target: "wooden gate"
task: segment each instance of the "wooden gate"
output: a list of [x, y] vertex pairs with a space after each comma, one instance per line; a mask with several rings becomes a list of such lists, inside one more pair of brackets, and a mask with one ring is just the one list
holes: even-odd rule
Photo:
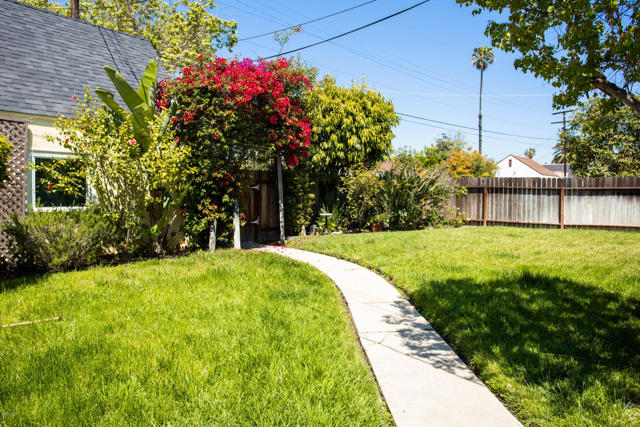
[[[26, 212], [26, 168], [27, 156], [28, 122], [19, 120], [0, 117], [0, 134], [6, 137], [13, 147], [7, 165], [8, 178], [0, 190], [0, 222], [4, 221], [12, 211]], [[0, 265], [10, 265], [12, 261], [7, 250], [8, 243], [7, 238], [0, 229]]]
[[274, 177], [269, 172], [263, 171], [254, 171], [249, 178], [249, 190], [243, 195], [243, 211], [246, 217], [246, 222], [245, 226], [241, 228], [241, 241], [246, 242], [269, 242], [279, 240], [279, 218], [278, 213], [277, 190]]

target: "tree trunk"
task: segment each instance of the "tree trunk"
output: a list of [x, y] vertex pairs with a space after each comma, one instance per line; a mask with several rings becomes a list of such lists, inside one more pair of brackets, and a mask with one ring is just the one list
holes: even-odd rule
[[483, 78], [483, 73], [484, 69], [481, 69], [480, 87], [479, 100], [479, 113], [478, 117], [479, 121], [478, 130], [479, 130], [478, 139], [478, 150], [481, 156], [482, 154], [482, 100]]
[[241, 239], [240, 220], [239, 203], [237, 200], [234, 205], [233, 219], [234, 235], [233, 241], [234, 243], [234, 249], [241, 249]]
[[277, 175], [278, 185], [279, 207], [279, 212], [280, 234], [280, 240], [284, 243], [286, 239], [285, 232], [284, 212], [283, 197], [282, 167], [281, 160], [279, 154], [276, 154]]
[[615, 84], [609, 81], [603, 76], [592, 78], [592, 84], [593, 86], [612, 98], [616, 99], [620, 101], [631, 108], [635, 113], [640, 114], [640, 101], [632, 94], [621, 88]]

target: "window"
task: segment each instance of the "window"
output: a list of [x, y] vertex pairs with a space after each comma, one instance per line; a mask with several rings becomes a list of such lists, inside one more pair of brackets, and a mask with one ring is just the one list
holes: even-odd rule
[[509, 159], [508, 162], [508, 167], [512, 167], [512, 159]]
[[[87, 192], [86, 173], [81, 167], [77, 159], [59, 154], [34, 154], [32, 156], [32, 162], [35, 166], [31, 175], [31, 191], [30, 204], [37, 210], [47, 210], [53, 208], [68, 208], [85, 206], [87, 201]], [[64, 192], [55, 189], [54, 185], [64, 183], [65, 187], [72, 188], [72, 192]]]

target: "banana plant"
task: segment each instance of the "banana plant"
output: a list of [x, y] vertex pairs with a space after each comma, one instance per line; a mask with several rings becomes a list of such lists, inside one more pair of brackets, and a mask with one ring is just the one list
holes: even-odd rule
[[[157, 62], [154, 58], [148, 64], [143, 74], [136, 92], [121, 74], [109, 66], [104, 67], [105, 71], [128, 108], [132, 117], [134, 136], [141, 149], [141, 154], [147, 151], [151, 144], [150, 123], [153, 122], [156, 110], [157, 68]], [[115, 112], [121, 114], [126, 114], [126, 110], [115, 101], [113, 93], [103, 88], [98, 88], [94, 91], [106, 105]], [[166, 131], [170, 118], [176, 111], [177, 104], [173, 101], [170, 107], [164, 114], [164, 125], [162, 129], [162, 134]]]

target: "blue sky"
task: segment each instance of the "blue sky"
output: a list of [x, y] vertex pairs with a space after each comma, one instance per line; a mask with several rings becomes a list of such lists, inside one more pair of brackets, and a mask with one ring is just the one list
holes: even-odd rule
[[[452, 0], [433, 0], [424, 5], [386, 21], [335, 41], [301, 51], [300, 55], [307, 62], [319, 68], [320, 75], [331, 74], [343, 85], [366, 78], [368, 84], [393, 101], [396, 112], [477, 128], [479, 73], [472, 65], [470, 60], [474, 47], [491, 45], [483, 32], [490, 15], [472, 16], [471, 9], [461, 7]], [[509, 154], [522, 155], [528, 147], [536, 149], [535, 161], [550, 162], [557, 135], [558, 125], [550, 125], [560, 117], [552, 115], [552, 97], [555, 89], [542, 80], [514, 69], [513, 62], [516, 56], [495, 49], [495, 62], [485, 71], [483, 97], [483, 129], [544, 139], [523, 138], [483, 133], [483, 152], [498, 161]], [[337, 1], [249, 0], [219, 0], [213, 14], [238, 22], [238, 38], [251, 36], [309, 20], [359, 4], [366, 0]], [[377, 0], [372, 3], [341, 15], [304, 26], [303, 31], [291, 38], [284, 50], [293, 49], [358, 27], [415, 4], [418, 0]], [[430, 123], [425, 126], [412, 119], [404, 119], [395, 130], [394, 147], [408, 146], [418, 149], [431, 144], [442, 133], [452, 134], [462, 130], [469, 145], [477, 148], [477, 131]], [[230, 52], [219, 52], [220, 56], [265, 57], [278, 53], [279, 46], [271, 35], [241, 42]]]

